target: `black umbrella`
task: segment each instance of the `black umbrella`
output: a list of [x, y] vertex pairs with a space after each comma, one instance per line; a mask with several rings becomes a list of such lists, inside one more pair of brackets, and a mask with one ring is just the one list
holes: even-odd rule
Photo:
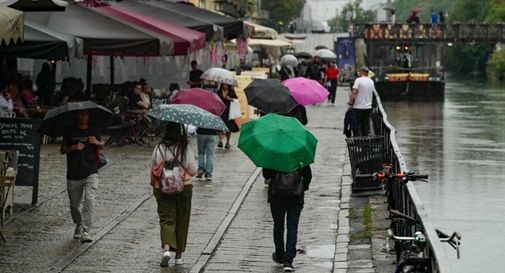
[[294, 55], [294, 56], [300, 59], [300, 58], [303, 59], [311, 59], [313, 57], [312, 54], [311, 54], [307, 52], [296, 52], [292, 54]]
[[266, 113], [270, 113], [287, 114], [297, 106], [297, 103], [291, 94], [288, 88], [281, 84], [280, 80], [274, 79], [256, 79], [244, 89], [249, 105], [253, 106]]
[[76, 123], [74, 111], [87, 110], [89, 113], [89, 126], [98, 129], [105, 129], [111, 122], [113, 115], [111, 111], [104, 107], [96, 104], [90, 101], [84, 101], [82, 102], [71, 102], [59, 107], [49, 110], [46, 114], [38, 130], [37, 131], [52, 137], [57, 137], [63, 135], [68, 126]]

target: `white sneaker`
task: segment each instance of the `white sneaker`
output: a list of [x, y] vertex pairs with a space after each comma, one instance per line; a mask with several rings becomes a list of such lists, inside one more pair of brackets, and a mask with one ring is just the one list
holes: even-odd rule
[[160, 264], [161, 267], [168, 267], [169, 265], [169, 261], [171, 257], [170, 252], [168, 251], [164, 251], [162, 255], [162, 258]]
[[93, 241], [91, 237], [88, 232], [83, 232], [81, 236], [81, 243], [88, 243]]
[[183, 265], [184, 263], [184, 261], [182, 257], [180, 258], [176, 258], [175, 261], [175, 265]]

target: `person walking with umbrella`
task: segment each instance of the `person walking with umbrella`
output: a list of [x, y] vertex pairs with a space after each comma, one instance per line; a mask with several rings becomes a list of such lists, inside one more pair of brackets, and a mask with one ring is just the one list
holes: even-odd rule
[[[73, 237], [75, 239], [80, 239], [83, 243], [92, 241], [89, 232], [92, 224], [92, 220], [95, 194], [99, 184], [98, 173], [98, 165], [96, 160], [96, 156], [99, 150], [103, 150], [105, 144], [101, 140], [99, 132], [94, 128], [90, 126], [89, 121], [90, 113], [86, 110], [74, 111], [75, 117], [75, 125], [68, 127], [63, 136], [63, 140], [60, 148], [60, 152], [67, 155], [67, 190], [70, 202], [71, 216], [76, 226]], [[83, 206], [81, 211], [81, 202]], [[84, 201], [82, 201], [84, 194]]]
[[160, 266], [167, 267], [171, 256], [170, 251], [175, 252], [175, 264], [180, 265], [184, 264], [181, 254], [185, 252], [186, 247], [191, 213], [192, 185], [191, 179], [197, 172], [197, 166], [191, 148], [190, 148], [184, 127], [181, 123], [167, 122], [165, 134], [159, 144], [155, 147], [152, 157], [152, 166], [158, 165], [162, 162], [172, 161], [176, 162], [183, 185], [182, 192], [174, 195], [167, 194], [162, 191], [161, 181], [151, 176], [151, 185], [153, 188], [153, 193], [156, 199], [158, 208], [157, 209], [160, 221], [160, 225], [162, 256]]
[[[230, 131], [225, 132], [226, 140], [225, 148], [229, 150], [230, 146], [229, 142], [231, 135], [231, 133], [238, 132], [239, 128], [234, 119], [229, 120], [230, 105], [233, 100], [238, 98], [238, 97], [232, 87], [228, 84], [222, 83], [218, 93], [219, 96], [225, 105], [226, 107], [224, 111], [221, 115], [221, 117], [226, 125]], [[218, 147], [222, 148], [223, 146], [222, 139], [220, 139], [218, 143]]]
[[[299, 219], [304, 203], [304, 192], [308, 190], [312, 177], [310, 164], [314, 162], [317, 140], [311, 133], [304, 128], [301, 122], [306, 123], [306, 120], [283, 116], [275, 114], [268, 114], [261, 118], [244, 124], [239, 141], [239, 148], [259, 167], [263, 167], [263, 177], [270, 180], [268, 192], [268, 198], [274, 223], [273, 232], [275, 251], [272, 255], [273, 261], [283, 265], [284, 272], [291, 272], [295, 270], [293, 263], [296, 253], [296, 249]], [[284, 243], [284, 235], [285, 225], [287, 230], [286, 243]]]
[[73, 238], [80, 239], [83, 243], [93, 241], [89, 234], [92, 224], [93, 208], [95, 196], [99, 181], [98, 174], [98, 169], [107, 163], [102, 151], [105, 145], [100, 136], [100, 130], [106, 128], [112, 121], [113, 113], [105, 107], [96, 104], [90, 101], [81, 101], [79, 102], [70, 102], [62, 106], [49, 110], [46, 114], [40, 126], [37, 130], [40, 134], [45, 134], [51, 137], [63, 137], [60, 152], [67, 155], [67, 190], [70, 203], [70, 208], [72, 219], [76, 226], [74, 233]]

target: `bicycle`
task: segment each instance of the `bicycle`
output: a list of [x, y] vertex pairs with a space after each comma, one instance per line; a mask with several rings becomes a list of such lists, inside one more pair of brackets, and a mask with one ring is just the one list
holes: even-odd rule
[[394, 273], [421, 272], [427, 272], [431, 262], [429, 258], [421, 257], [419, 256], [424, 250], [426, 246], [426, 239], [424, 235], [421, 231], [416, 231], [412, 237], [406, 236], [395, 236], [391, 229], [388, 229], [388, 237], [393, 238], [395, 241], [401, 248], [401, 252], [397, 260], [396, 268]]
[[382, 165], [383, 170], [370, 174], [356, 174], [355, 178], [370, 178], [374, 180], [378, 180], [382, 181], [384, 189], [388, 198], [388, 209], [394, 208], [393, 184], [395, 180], [405, 185], [410, 181], [420, 181], [427, 182], [428, 176], [427, 174], [416, 174], [415, 172], [411, 172], [407, 171], [405, 172], [391, 173], [392, 165], [387, 163]]

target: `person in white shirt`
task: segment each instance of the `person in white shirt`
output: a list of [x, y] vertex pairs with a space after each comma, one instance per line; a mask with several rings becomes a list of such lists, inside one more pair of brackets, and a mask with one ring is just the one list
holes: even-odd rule
[[5, 82], [0, 82], [0, 117], [12, 117], [14, 113], [14, 108], [13, 101], [7, 89], [7, 86]]
[[370, 132], [370, 116], [372, 107], [373, 93], [375, 89], [374, 82], [368, 76], [369, 69], [364, 66], [359, 69], [359, 78], [355, 80], [350, 96], [349, 103], [348, 103], [353, 109], [358, 125], [357, 132], [353, 135], [360, 136], [367, 136]]

